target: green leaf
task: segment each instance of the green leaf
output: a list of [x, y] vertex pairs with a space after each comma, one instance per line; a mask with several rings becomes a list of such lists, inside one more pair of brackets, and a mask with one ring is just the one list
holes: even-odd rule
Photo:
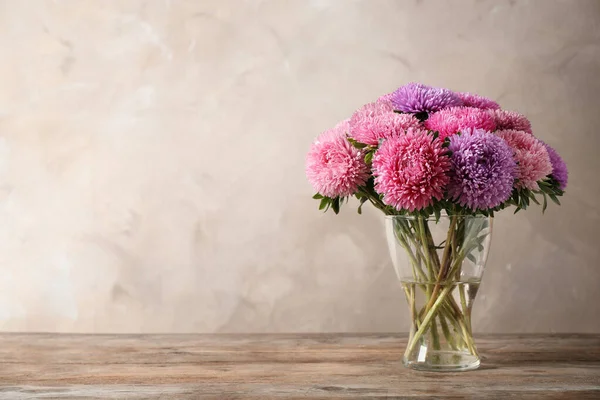
[[541, 188], [544, 187], [550, 187], [553, 185], [547, 181], [543, 180], [541, 180], [537, 182], [538, 184]]
[[526, 210], [529, 204], [529, 199], [525, 191], [524, 191], [522, 196], [520, 198], [520, 207], [525, 210]]
[[359, 206], [357, 210], [358, 214], [362, 214], [362, 207], [368, 200], [368, 198], [367, 197], [363, 197], [360, 199], [360, 203]]
[[329, 207], [331, 199], [327, 197], [323, 197], [325, 198], [322, 198], [319, 206], [319, 210], [321, 210], [325, 209], [326, 212]]
[[347, 139], [354, 147], [358, 149], [362, 149], [368, 146], [368, 145], [357, 141], [354, 139], [350, 137], [347, 137]]
[[515, 205], [519, 205], [520, 203], [519, 194], [517, 190], [514, 190], [512, 197], [513, 202], [514, 200]]
[[340, 199], [341, 198], [337, 197], [331, 200], [331, 207], [335, 214], [338, 214], [340, 209]]
[[436, 223], [438, 223], [440, 221], [441, 215], [441, 211], [440, 209], [436, 207], [434, 211]]
[[364, 158], [364, 162], [367, 164], [371, 164], [373, 157], [373, 152], [371, 151], [369, 152], [367, 152]]
[[475, 264], [477, 263], [477, 261], [473, 254], [469, 253], [467, 256], [467, 258]]
[[311, 198], [316, 199], [321, 199], [324, 197], [321, 194], [317, 193]]
[[547, 200], [547, 196], [546, 193], [542, 192], [543, 198], [542, 214], [543, 213], [544, 213], [546, 209], [548, 204]]
[[558, 205], [561, 205], [560, 201], [558, 199], [554, 193], [550, 193], [548, 194], [552, 201]]
[[529, 195], [531, 199], [535, 204], [540, 205], [539, 201], [536, 198], [534, 193], [532, 192], [530, 192]]

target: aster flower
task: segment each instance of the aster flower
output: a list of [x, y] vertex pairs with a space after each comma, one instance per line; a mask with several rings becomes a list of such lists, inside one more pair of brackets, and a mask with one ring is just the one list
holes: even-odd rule
[[513, 130], [524, 131], [531, 134], [532, 133], [532, 129], [530, 121], [523, 115], [519, 113], [513, 111], [499, 110], [491, 110], [490, 112], [494, 119], [498, 130]]
[[566, 164], [556, 150], [549, 145], [542, 142], [544, 145], [548, 153], [552, 167], [551, 176], [558, 182], [560, 190], [565, 190], [568, 182], [568, 170]]
[[423, 209], [443, 197], [444, 189], [449, 180], [447, 173], [450, 167], [450, 162], [440, 140], [435, 140], [423, 130], [409, 129], [406, 134], [392, 137], [383, 142], [375, 154], [372, 165], [376, 191], [384, 196], [383, 202], [398, 209], [406, 209], [410, 211]]
[[336, 127], [322, 133], [312, 145], [306, 159], [306, 174], [309, 181], [318, 193], [331, 198], [349, 196], [355, 193], [358, 187], [364, 184], [368, 178], [368, 168], [363, 159], [363, 154], [349, 143], [346, 136], [349, 126], [348, 120], [339, 123]]
[[391, 105], [391, 102], [392, 98], [394, 94], [393, 92], [380, 96], [377, 100], [377, 102], [389, 102]]
[[451, 162], [450, 181], [448, 185], [448, 193], [449, 197], [460, 204], [474, 210], [482, 210], [495, 208], [510, 198], [516, 174], [516, 164], [513, 158], [513, 152], [506, 142], [499, 137], [480, 129], [466, 130], [459, 135], [451, 136], [449, 149], [452, 153]]
[[493, 117], [488, 111], [477, 108], [469, 107], [454, 107], [446, 109], [431, 114], [424, 124], [428, 129], [439, 132], [440, 139], [444, 139], [461, 131], [467, 129], [482, 129], [488, 131], [493, 131], [497, 128]]
[[496, 102], [488, 98], [475, 94], [467, 92], [459, 92], [455, 94], [457, 94], [459, 98], [463, 101], [464, 106], [468, 107], [472, 107], [482, 109], [490, 109], [494, 110], [496, 109], [500, 109], [500, 105]]
[[495, 134], [505, 140], [512, 149], [514, 154], [515, 159], [518, 164], [517, 173], [517, 182], [515, 186], [518, 188], [526, 188], [532, 190], [538, 190], [539, 186], [537, 182], [553, 172], [552, 166], [548, 152], [543, 143], [532, 135], [524, 131], [510, 130], [495, 131]]
[[419, 127], [420, 121], [411, 114], [399, 114], [393, 112], [391, 104], [384, 102], [378, 102], [376, 103], [370, 103], [362, 107], [353, 114], [349, 121], [350, 129], [349, 135], [354, 139], [359, 142], [371, 145], [378, 145], [380, 139], [390, 137], [402, 133], [407, 129], [411, 127]]
[[410, 113], [433, 112], [449, 107], [460, 106], [463, 104], [461, 99], [451, 90], [440, 88], [436, 88], [417, 83], [410, 83], [397, 89], [391, 96], [392, 103], [397, 110]]

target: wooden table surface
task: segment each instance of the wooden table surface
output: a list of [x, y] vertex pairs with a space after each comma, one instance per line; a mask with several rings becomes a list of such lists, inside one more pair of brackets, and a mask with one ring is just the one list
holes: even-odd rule
[[401, 399], [405, 398], [560, 399], [600, 399], [600, 335], [496, 335], [475, 337], [484, 359], [480, 370], [461, 373], [416, 372], [402, 367], [400, 360], [407, 337], [391, 334], [195, 335], [83, 335], [61, 334], [0, 334], [0, 399], [242, 399]]

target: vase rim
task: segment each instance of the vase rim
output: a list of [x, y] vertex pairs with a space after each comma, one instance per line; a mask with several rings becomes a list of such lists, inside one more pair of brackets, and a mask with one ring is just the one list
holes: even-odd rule
[[[482, 215], [476, 215], [454, 214], [441, 214], [439, 218], [440, 220], [444, 219], [448, 219], [452, 217], [462, 218], [467, 219], [467, 218], [474, 219], [488, 219], [494, 217], [489, 217]], [[385, 215], [386, 219], [394, 220], [395, 219], [412, 220], [416, 220], [424, 217], [420, 217], [412, 215]], [[432, 221], [436, 221], [436, 216], [432, 215], [425, 218], [423, 220]]]

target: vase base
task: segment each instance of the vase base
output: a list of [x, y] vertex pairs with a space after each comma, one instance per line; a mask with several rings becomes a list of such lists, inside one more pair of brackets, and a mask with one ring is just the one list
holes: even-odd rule
[[408, 360], [404, 359], [403, 362], [405, 367], [416, 370], [438, 372], [455, 372], [468, 371], [476, 369], [480, 366], [480, 358], [471, 354], [454, 351], [432, 351], [430, 350], [423, 361]]

